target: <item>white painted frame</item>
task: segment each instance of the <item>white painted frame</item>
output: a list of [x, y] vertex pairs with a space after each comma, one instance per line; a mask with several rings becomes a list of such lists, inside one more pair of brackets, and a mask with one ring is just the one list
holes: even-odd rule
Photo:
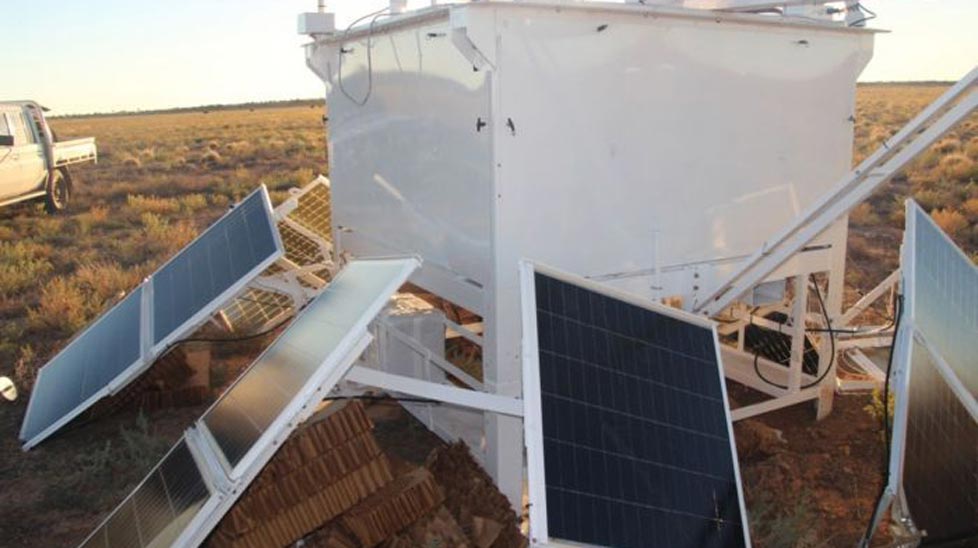
[[712, 320], [637, 297], [572, 274], [522, 259], [519, 264], [521, 300], [522, 334], [524, 444], [526, 452], [526, 463], [529, 504], [529, 538], [531, 546], [580, 546], [580, 544], [550, 538], [547, 516], [546, 481], [543, 434], [542, 409], [535, 281], [535, 274], [539, 273], [602, 295], [663, 315], [710, 330], [712, 334], [717, 365], [717, 377], [721, 388], [728, 433], [729, 446], [734, 470], [745, 546], [751, 546], [749, 525], [735, 440], [716, 325]]
[[[139, 286], [142, 290], [140, 309], [140, 340], [141, 357], [126, 368], [103, 387], [58, 420], [24, 443], [22, 448], [25, 452], [36, 446], [101, 399], [115, 394], [149, 369], [158, 357], [177, 341], [206, 322], [236, 295], [242, 291], [264, 271], [278, 260], [284, 253], [284, 248], [275, 222], [270, 200], [265, 186], [261, 185], [241, 201], [246, 201], [259, 192], [263, 195], [263, 204], [274, 239], [276, 250], [254, 268], [165, 337], [159, 343], [153, 344], [153, 279], [156, 274], [179, 256], [183, 249], [161, 266]], [[233, 213], [233, 208], [223, 215], [182, 249], [189, 247], [205, 236], [221, 221]], [[93, 328], [101, 322], [109, 311], [116, 307], [117, 303], [84, 329], [79, 335]], [[77, 335], [66, 347], [48, 361], [49, 364], [78, 341]], [[43, 378], [47, 364], [39, 371], [38, 382]], [[27, 410], [28, 415], [36, 401], [31, 397]], [[20, 433], [23, 439], [23, 425]]]
[[344, 380], [393, 392], [430, 399], [439, 402], [480, 411], [491, 412], [516, 417], [523, 417], [524, 407], [522, 400], [474, 390], [465, 389], [406, 376], [389, 373], [373, 368], [355, 365], [347, 374]]

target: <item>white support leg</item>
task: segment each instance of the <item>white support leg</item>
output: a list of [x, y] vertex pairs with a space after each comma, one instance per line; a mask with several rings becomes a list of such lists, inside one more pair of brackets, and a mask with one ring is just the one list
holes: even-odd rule
[[795, 290], [792, 316], [793, 320], [792, 332], [791, 355], [789, 367], [788, 393], [796, 393], [800, 391], [803, 371], [805, 344], [805, 323], [807, 314], [808, 278], [807, 274], [801, 273], [794, 278], [794, 290]]
[[[838, 362], [840, 358], [838, 346], [832, 343], [833, 338], [838, 338], [832, 333], [824, 333], [819, 348], [819, 363], [816, 377], [821, 377], [830, 366], [832, 370], [827, 373], [819, 386], [819, 396], [816, 402], [816, 419], [821, 420], [827, 417], [833, 409], [835, 390], [837, 383]], [[831, 268], [828, 274], [828, 288], [823, 300], [824, 312], [830, 320], [824, 328], [839, 329], [838, 324], [842, 323], [842, 310], [844, 298], [845, 280], [846, 250], [845, 240], [836, 243], [833, 252]], [[844, 222], [848, 223], [847, 217]]]

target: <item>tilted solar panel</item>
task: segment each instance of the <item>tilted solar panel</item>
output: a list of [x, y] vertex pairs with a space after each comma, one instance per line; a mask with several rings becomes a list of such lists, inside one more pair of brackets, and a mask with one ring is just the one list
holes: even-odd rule
[[32, 447], [50, 435], [99, 399], [113, 393], [133, 380], [173, 343], [203, 323], [256, 276], [281, 257], [283, 250], [273, 218], [267, 191], [261, 186], [199, 236], [122, 301], [79, 334], [67, 347], [42, 368], [34, 388], [20, 434], [26, 448]]
[[195, 240], [153, 275], [153, 345], [164, 344], [178, 334], [185, 325], [213, 314], [212, 306], [223, 294], [281, 250], [267, 195], [263, 191], [252, 194]]
[[[197, 422], [170, 454], [86, 541], [84, 547], [136, 547], [200, 544], [273, 455], [283, 441], [311, 413], [364, 350], [371, 339], [367, 327], [420, 263], [416, 258], [354, 261], [348, 264], [277, 339]], [[162, 493], [173, 498], [168, 464], [178, 453], [192, 457], [182, 458], [180, 500], [175, 511], [167, 513], [160, 487], [167, 487]], [[202, 495], [200, 478], [208, 478], [222, 487], [219, 494], [208, 487]]]
[[361, 261], [350, 263], [292, 324], [289, 328], [225, 394], [203, 418], [229, 465], [234, 468], [293, 398], [301, 391], [327, 354], [349, 337], [355, 322], [366, 316], [369, 309], [377, 306], [377, 294], [392, 294], [403, 281], [396, 273], [404, 271], [405, 260], [387, 261]]
[[100, 391], [127, 369], [141, 363], [140, 329], [141, 302], [143, 294], [141, 285], [116, 306], [105, 313], [41, 369], [33, 390], [20, 435], [22, 441], [33, 438], [71, 413], [73, 409], [93, 402], [100, 397]]
[[921, 208], [915, 206], [910, 209], [914, 218], [914, 278], [912, 286], [908, 287], [914, 307], [913, 319], [916, 329], [925, 334], [928, 339], [942, 354], [957, 376], [974, 397], [978, 398], [978, 312], [978, 269], [972, 262], [941, 230]]
[[181, 439], [133, 492], [83, 544], [83, 548], [140, 547], [163, 547], [172, 545], [186, 525], [191, 521], [211, 495], [210, 489], [206, 483], [185, 439]]
[[971, 536], [978, 542], [978, 423], [954, 393], [939, 371], [934, 359], [922, 344], [914, 342], [911, 358], [910, 376], [909, 421], [907, 427], [903, 485], [907, 507], [917, 528], [923, 530], [932, 541], [955, 539]]
[[911, 522], [915, 530], [933, 542], [971, 537], [973, 542], [978, 542], [978, 400], [975, 395], [978, 378], [978, 270], [923, 210], [910, 200], [906, 212], [907, 225], [901, 261], [902, 267], [903, 311], [893, 357], [895, 400], [889, 486], [874, 517], [875, 525], [892, 498], [906, 502], [895, 507], [895, 517]]
[[589, 282], [537, 267], [531, 275], [523, 271], [526, 431], [530, 472], [531, 536], [536, 543], [555, 539], [602, 546], [745, 546], [749, 544], [739, 475], [714, 329], [707, 322], [672, 310], [627, 300]]

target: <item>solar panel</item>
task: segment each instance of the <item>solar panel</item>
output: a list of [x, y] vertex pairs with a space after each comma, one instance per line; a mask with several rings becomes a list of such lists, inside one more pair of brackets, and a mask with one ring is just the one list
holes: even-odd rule
[[590, 282], [542, 268], [524, 265], [524, 393], [530, 481], [531, 535], [533, 542], [545, 543], [552, 539], [602, 546], [648, 546], [651, 538], [661, 546], [745, 546], [749, 544], [739, 473], [714, 329], [707, 321], [666, 308], [624, 297]]
[[22, 440], [32, 439], [80, 406], [86, 407], [102, 396], [102, 390], [115, 378], [131, 367], [141, 363], [140, 330], [141, 305], [143, 290], [141, 285], [116, 306], [104, 314], [41, 369], [33, 390], [20, 434]]
[[143, 481], [82, 545], [85, 548], [168, 546], [175, 540], [180, 531], [198, 512], [211, 493], [185, 439], [181, 439]]
[[204, 322], [245, 286], [248, 281], [263, 271], [282, 255], [283, 248], [274, 223], [267, 191], [260, 187], [182, 250], [121, 302], [88, 327], [41, 369], [20, 433], [25, 448], [33, 447], [98, 400], [122, 388], [140, 374], [174, 342]]
[[912, 364], [910, 368], [909, 422], [907, 426], [903, 481], [906, 505], [916, 527], [927, 532], [930, 540], [946, 540], [970, 536], [978, 537], [978, 424], [952, 390], [939, 371], [934, 359], [923, 345], [915, 342], [911, 356]]
[[913, 293], [910, 297], [914, 306], [914, 324], [917, 330], [925, 334], [931, 344], [940, 349], [941, 354], [973, 396], [978, 398], [978, 363], [975, 359], [978, 354], [978, 269], [942, 231], [922, 209], [914, 205], [911, 209], [915, 220], [913, 224], [914, 235], [913, 284], [907, 289]]
[[203, 418], [229, 465], [236, 467], [243, 457], [317, 370], [326, 356], [350, 337], [356, 322], [361, 321], [371, 307], [378, 307], [376, 295], [393, 293], [404, 281], [396, 274], [404, 270], [404, 260], [388, 261], [362, 261], [349, 264], [343, 271], [267, 351], [225, 394]]
[[903, 288], [903, 313], [893, 356], [895, 403], [889, 486], [874, 517], [874, 525], [890, 501], [902, 494], [893, 514], [934, 542], [969, 537], [978, 540], [978, 400], [975, 396], [978, 368], [978, 270], [922, 209], [911, 200], [907, 207], [907, 226], [902, 256]]
[[[420, 263], [414, 258], [353, 261], [348, 264], [279, 337], [242, 375], [202, 417], [164, 461], [89, 538], [84, 545], [109, 548], [137, 546], [195, 545], [201, 543], [293, 430], [309, 415], [361, 354], [370, 340], [368, 325]], [[167, 486], [166, 494], [172, 497], [165, 465], [182, 447], [193, 448], [195, 467], [184, 466], [183, 500], [193, 501], [178, 505], [183, 511], [166, 514], [159, 486]], [[201, 496], [198, 478], [212, 478], [213, 483], [224, 486], [218, 494], [214, 489]], [[123, 531], [138, 531], [139, 537], [130, 532], [128, 537], [118, 536]]]
[[165, 344], [178, 336], [187, 325], [197, 323], [213, 314], [215, 301], [224, 301], [220, 297], [272, 257], [281, 254], [281, 246], [266, 193], [262, 191], [252, 194], [156, 272], [153, 277], [153, 345]]

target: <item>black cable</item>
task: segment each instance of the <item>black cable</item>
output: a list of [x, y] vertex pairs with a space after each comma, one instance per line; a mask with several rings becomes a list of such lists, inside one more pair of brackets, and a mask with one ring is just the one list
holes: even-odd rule
[[[824, 372], [816, 379], [810, 383], [800, 387], [801, 391], [815, 386], [821, 383], [832, 370], [835, 364], [836, 352], [835, 330], [832, 329], [831, 322], [819, 286], [815, 281], [814, 274], [811, 277], [816, 293], [827, 329], [824, 331], [829, 334], [830, 346], [830, 361]], [[783, 390], [789, 390], [788, 386], [777, 383], [765, 377], [761, 372], [759, 366], [759, 350], [755, 350], [753, 364], [754, 370], [757, 377], [767, 384]], [[779, 324], [779, 333], [781, 332], [780, 325], [784, 324]]]
[[868, 8], [860, 2], [857, 2], [855, 6], [856, 8], [866, 12], [868, 15], [849, 24], [849, 27], [853, 27], [865, 24], [867, 22], [877, 18], [877, 14]]
[[[372, 94], [373, 85], [372, 48], [372, 40], [374, 25], [379, 18], [383, 16], [390, 16], [387, 12], [391, 8], [387, 7], [377, 11], [367, 14], [352, 22], [344, 32], [343, 38], [340, 43], [337, 74], [338, 80], [338, 86], [342, 94], [355, 104], [361, 107], [365, 106]], [[343, 46], [346, 42], [351, 31], [355, 25], [371, 17], [373, 17], [369, 25], [366, 48], [367, 52], [366, 56], [367, 62], [367, 90], [362, 100], [355, 99], [346, 89], [343, 82], [343, 58], [346, 53], [350, 53], [352, 50], [346, 51]]]
[[889, 389], [897, 336], [903, 312], [903, 295], [898, 295], [896, 300], [895, 327], [894, 337], [890, 347], [890, 351], [887, 363], [882, 402], [883, 408], [883, 422], [884, 444], [883, 480], [879, 495], [876, 500], [869, 524], [863, 538], [863, 545], [867, 546], [874, 533], [873, 525], [877, 520], [877, 514], [880, 510], [879, 506], [885, 495], [890, 479], [891, 441], [892, 434], [889, 413]]

